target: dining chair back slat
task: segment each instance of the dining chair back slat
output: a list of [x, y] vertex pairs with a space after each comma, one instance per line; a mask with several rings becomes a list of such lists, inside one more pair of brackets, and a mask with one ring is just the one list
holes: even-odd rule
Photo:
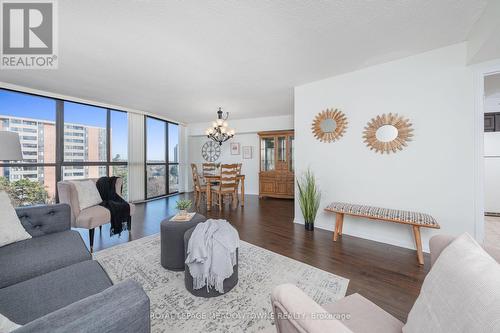
[[213, 163], [203, 163], [202, 166], [202, 170], [204, 175], [213, 175], [216, 173], [217, 169], [217, 164]]

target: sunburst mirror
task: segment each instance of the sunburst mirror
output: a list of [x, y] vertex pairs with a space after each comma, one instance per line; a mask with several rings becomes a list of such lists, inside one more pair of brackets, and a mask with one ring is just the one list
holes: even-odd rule
[[312, 124], [312, 131], [314, 135], [319, 141], [324, 142], [331, 142], [337, 140], [344, 135], [347, 127], [347, 119], [344, 113], [337, 109], [327, 109], [317, 114]]
[[409, 120], [402, 117], [397, 114], [388, 113], [380, 115], [370, 121], [365, 128], [363, 134], [364, 142], [370, 149], [382, 154], [396, 153], [398, 150], [402, 150], [413, 137], [413, 130], [412, 125]]

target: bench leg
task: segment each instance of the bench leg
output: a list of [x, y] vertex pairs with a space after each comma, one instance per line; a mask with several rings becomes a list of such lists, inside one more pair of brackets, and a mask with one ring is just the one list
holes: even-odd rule
[[343, 233], [344, 216], [344, 215], [343, 213], [342, 216], [340, 223], [339, 230], [339, 235], [342, 235]]
[[413, 230], [415, 241], [417, 252], [417, 256], [419, 265], [424, 265], [424, 261], [422, 247], [421, 239], [420, 228], [419, 226], [413, 226]]
[[337, 241], [338, 237], [338, 235], [342, 233], [342, 229], [344, 214], [342, 213], [336, 213], [336, 219], [334, 233], [333, 237], [333, 241]]

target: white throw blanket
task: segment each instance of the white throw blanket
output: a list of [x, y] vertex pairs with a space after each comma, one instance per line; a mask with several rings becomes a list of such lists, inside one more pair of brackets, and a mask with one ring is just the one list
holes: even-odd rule
[[220, 293], [224, 293], [223, 286], [223, 281], [228, 278], [233, 274], [233, 267], [236, 263], [236, 250], [239, 246], [239, 236], [237, 231], [225, 220], [208, 219], [206, 222], [198, 224], [192, 234], [188, 244], [186, 263], [193, 278], [193, 288], [196, 290], [207, 286], [207, 291], [211, 286]]

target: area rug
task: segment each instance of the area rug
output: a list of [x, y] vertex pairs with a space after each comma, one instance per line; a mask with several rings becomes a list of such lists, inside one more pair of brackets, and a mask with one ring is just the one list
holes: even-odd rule
[[349, 280], [321, 270], [248, 243], [241, 240], [239, 252], [239, 284], [225, 295], [209, 299], [195, 297], [186, 290], [184, 284], [184, 272], [175, 272], [164, 269], [160, 263], [160, 236], [157, 234], [97, 252], [93, 255], [109, 275], [114, 283], [130, 278], [140, 283], [150, 298], [151, 304], [151, 324], [152, 332], [257, 332], [273, 325], [271, 314], [270, 293], [275, 286], [284, 283], [293, 283], [320, 304], [329, 303], [345, 296]]

